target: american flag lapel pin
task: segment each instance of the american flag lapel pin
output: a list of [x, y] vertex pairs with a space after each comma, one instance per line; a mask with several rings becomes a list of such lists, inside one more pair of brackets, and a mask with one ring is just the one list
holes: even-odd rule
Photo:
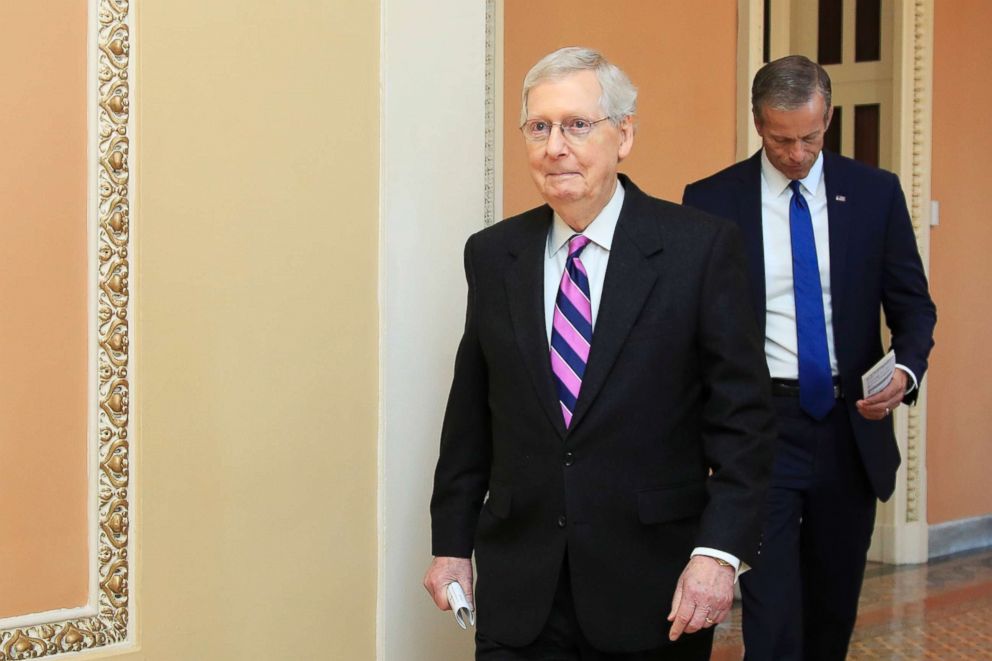
[[835, 200], [838, 202], [846, 202], [846, 196], [842, 195], [835, 195]]

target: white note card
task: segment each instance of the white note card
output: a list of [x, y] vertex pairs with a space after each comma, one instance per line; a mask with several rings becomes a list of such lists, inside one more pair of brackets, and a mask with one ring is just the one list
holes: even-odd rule
[[454, 614], [456, 622], [462, 629], [466, 629], [468, 624], [475, 625], [475, 616], [473, 607], [468, 601], [463, 590], [458, 582], [453, 582], [447, 585], [447, 594], [448, 600]]
[[896, 359], [894, 351], [890, 351], [862, 376], [863, 396], [867, 398], [883, 390], [891, 382], [896, 366]]

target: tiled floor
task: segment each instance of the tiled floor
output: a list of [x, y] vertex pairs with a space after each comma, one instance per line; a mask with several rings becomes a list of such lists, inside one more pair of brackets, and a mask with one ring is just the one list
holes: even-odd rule
[[[992, 660], [992, 548], [931, 561], [926, 565], [894, 566], [869, 563], [860, 602], [858, 620], [847, 659], [900, 661], [923, 659], [971, 659]], [[740, 629], [740, 603], [735, 605], [733, 621], [719, 627], [712, 661], [739, 661], [742, 656]]]

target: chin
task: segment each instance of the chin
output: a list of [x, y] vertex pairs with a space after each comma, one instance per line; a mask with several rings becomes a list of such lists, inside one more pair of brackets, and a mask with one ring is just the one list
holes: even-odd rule
[[558, 203], [569, 203], [581, 199], [582, 196], [578, 194], [570, 192], [558, 192], [547, 195], [545, 199]]
[[546, 185], [543, 189], [545, 197], [560, 199], [570, 199], [577, 196], [577, 192], [568, 187], [563, 187], [552, 185]]

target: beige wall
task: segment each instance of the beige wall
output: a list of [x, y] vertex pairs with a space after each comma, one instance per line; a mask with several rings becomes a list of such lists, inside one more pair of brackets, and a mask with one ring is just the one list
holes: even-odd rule
[[87, 434], [87, 267], [86, 0], [55, 3], [0, 2], [0, 83], [3, 87], [0, 114], [0, 394], [0, 617], [85, 605], [88, 585]]
[[989, 464], [992, 457], [992, 414], [988, 408], [992, 398], [992, 382], [981, 369], [992, 361], [992, 351], [986, 337], [992, 322], [987, 293], [992, 279], [992, 261], [987, 257], [992, 238], [988, 199], [989, 156], [992, 152], [992, 136], [983, 119], [984, 110], [992, 106], [992, 90], [982, 82], [992, 67], [992, 49], [977, 46], [988, 43], [988, 26], [992, 24], [992, 5], [984, 0], [959, 0], [953, 3], [935, 2], [933, 134], [933, 198], [940, 202], [940, 224], [931, 233], [931, 288], [938, 307], [938, 321], [929, 379], [928, 430], [928, 519], [931, 524], [992, 513], [992, 489], [987, 488]]
[[167, 661], [182, 659], [371, 659], [375, 657], [376, 539], [378, 142], [378, 3], [320, 0], [304, 2], [145, 0], [138, 8], [138, 194], [135, 224], [139, 270], [136, 280], [136, 370], [139, 551], [137, 597], [140, 650], [132, 658]]
[[619, 5], [610, 2], [582, 3], [577, 12], [575, 1], [551, 0], [535, 3], [528, 0], [505, 0], [504, 93], [504, 216], [513, 215], [541, 203], [528, 174], [524, 145], [519, 133], [520, 92], [525, 72], [541, 57], [559, 47], [581, 45], [599, 49], [628, 74], [639, 89], [637, 133], [631, 157], [620, 166], [642, 189], [656, 196], [680, 201], [684, 185], [727, 166], [735, 160], [736, 114], [734, 99], [736, 84], [737, 0], [720, 0], [693, 3], [680, 0], [630, 0]]

